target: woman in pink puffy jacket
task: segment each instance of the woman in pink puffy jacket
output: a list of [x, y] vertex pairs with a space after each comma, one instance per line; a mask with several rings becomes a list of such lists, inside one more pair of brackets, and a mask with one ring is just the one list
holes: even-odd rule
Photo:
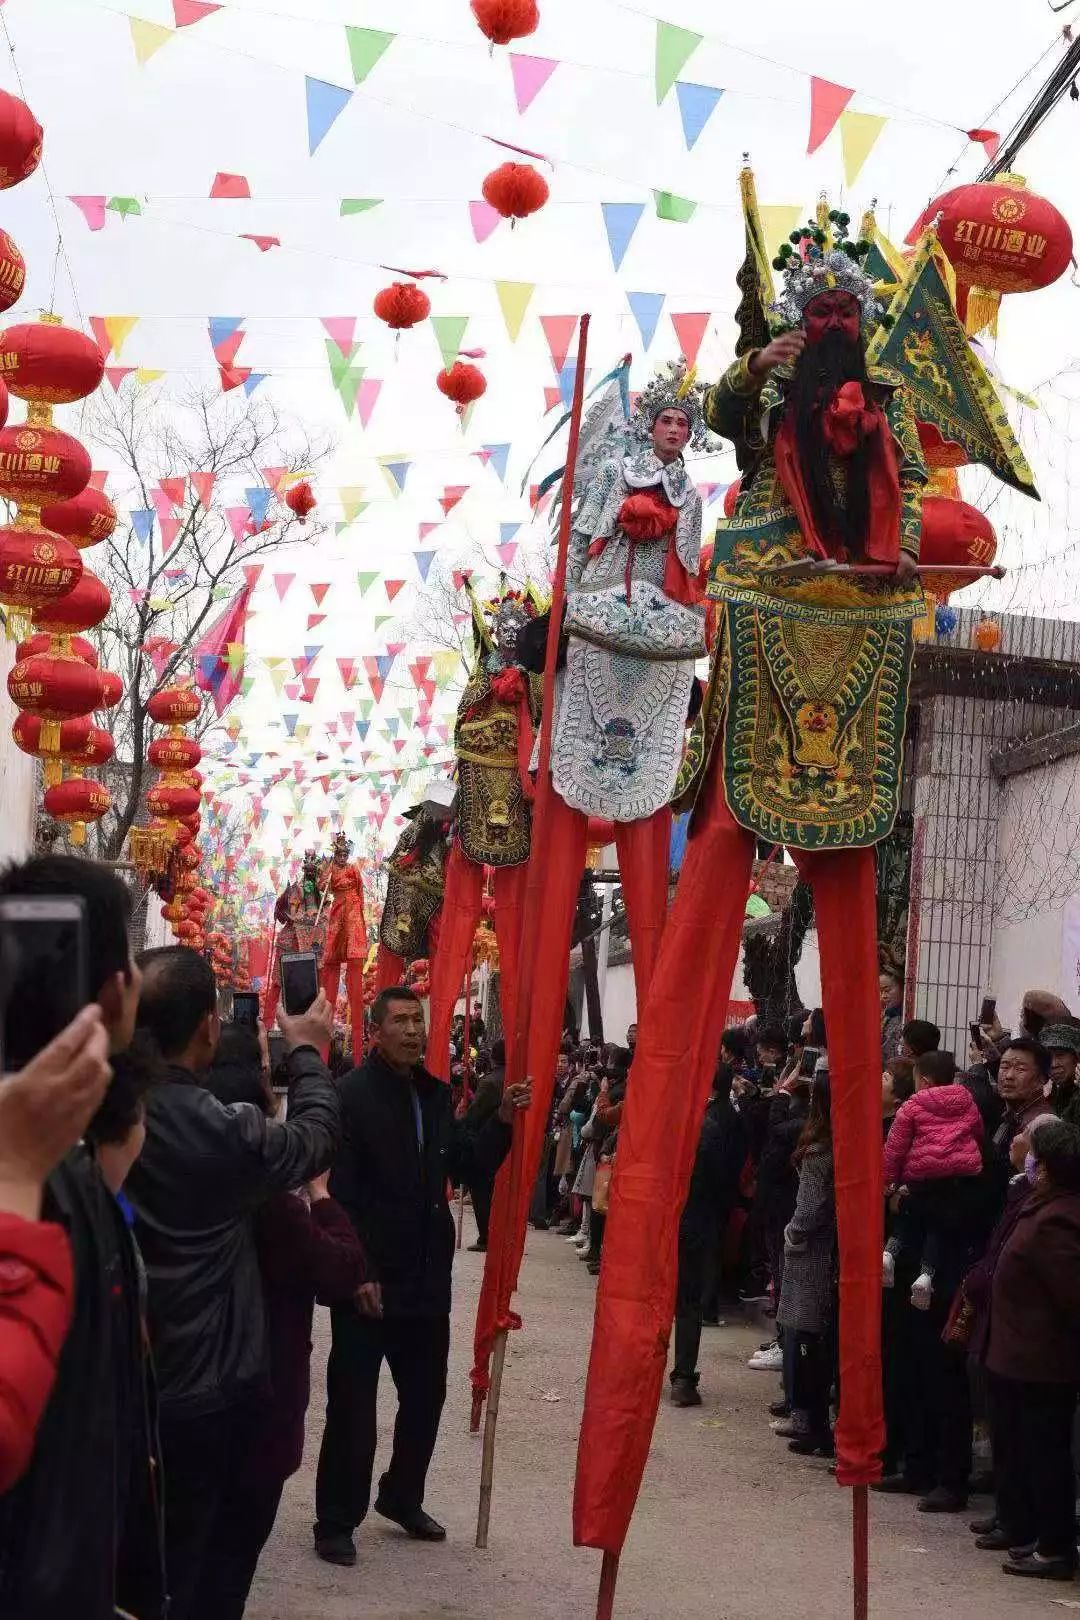
[[[956, 1082], [956, 1064], [952, 1053], [933, 1051], [919, 1058], [915, 1064], [916, 1092], [898, 1108], [885, 1142], [884, 1175], [887, 1192], [899, 1198], [899, 1212], [894, 1235], [888, 1241], [883, 1258], [883, 1287], [893, 1286], [896, 1258], [905, 1248], [918, 1248], [921, 1257], [920, 1272], [912, 1288], [911, 1299], [916, 1309], [929, 1309], [935, 1266], [934, 1210], [963, 1197], [965, 1183], [973, 1187], [983, 1168], [983, 1123], [974, 1099], [968, 1088]], [[912, 1186], [918, 1188], [918, 1200], [909, 1197]]]

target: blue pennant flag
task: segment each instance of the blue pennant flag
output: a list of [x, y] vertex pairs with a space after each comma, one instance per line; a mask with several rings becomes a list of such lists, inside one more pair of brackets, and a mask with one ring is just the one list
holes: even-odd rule
[[500, 480], [505, 483], [507, 469], [508, 457], [511, 446], [507, 443], [482, 446], [488, 456], [488, 462], [495, 470]]
[[383, 682], [387, 679], [394, 662], [395, 655], [391, 653], [374, 655], [379, 677]]
[[361, 742], [366, 740], [370, 727], [370, 721], [366, 721], [357, 720], [355, 723], [356, 731]]
[[337, 85], [306, 76], [305, 83], [309, 155], [314, 153], [351, 98], [351, 91]]
[[614, 267], [617, 272], [620, 268], [635, 230], [643, 214], [645, 205], [637, 203], [602, 203], [602, 210]]
[[130, 513], [132, 527], [140, 543], [148, 544], [151, 538], [155, 515], [152, 508], [132, 509]]
[[209, 317], [208, 321], [211, 344], [214, 349], [234, 335], [241, 327], [245, 317]]
[[382, 464], [391, 475], [400, 491], [404, 490], [407, 472], [411, 466], [411, 460], [385, 462]]
[[692, 149], [724, 92], [723, 88], [690, 83], [676, 82], [676, 92], [685, 141], [688, 150]]
[[664, 293], [644, 292], [628, 292], [627, 297], [631, 312], [639, 328], [644, 349], [648, 350], [653, 340], [665, 297]]
[[246, 396], [250, 397], [257, 388], [266, 378], [268, 374], [251, 372], [248, 377], [244, 379], [242, 386]]
[[296, 725], [300, 715], [297, 711], [292, 713], [284, 713], [282, 716], [289, 738], [294, 735]]
[[304, 652], [305, 658], [307, 661], [309, 671], [316, 658], [323, 650], [323, 643], [312, 645], [305, 645]]
[[504, 522], [500, 524], [500, 544], [506, 544], [511, 541], [522, 525], [520, 522]]
[[426, 583], [432, 562], [437, 554], [435, 550], [419, 550], [412, 553], [420, 574], [421, 580]]
[[266, 519], [268, 507], [273, 498], [273, 491], [263, 486], [257, 486], [245, 489], [245, 498], [255, 526], [259, 527]]
[[398, 734], [399, 720], [395, 717], [386, 719], [384, 728], [387, 736], [392, 739], [396, 738]]

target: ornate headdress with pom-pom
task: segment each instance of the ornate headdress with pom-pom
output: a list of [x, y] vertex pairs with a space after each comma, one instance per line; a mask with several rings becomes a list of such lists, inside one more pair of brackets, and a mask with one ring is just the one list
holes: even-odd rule
[[648, 443], [653, 425], [660, 414], [669, 408], [686, 414], [690, 428], [689, 446], [699, 450], [707, 445], [707, 432], [703, 416], [703, 386], [696, 381], [696, 368], [689, 367], [681, 360], [669, 363], [656, 373], [639, 395], [630, 425], [631, 436], [638, 443]]
[[793, 232], [772, 262], [773, 268], [783, 274], [783, 293], [769, 309], [770, 326], [774, 331], [794, 328], [801, 324], [805, 310], [814, 298], [827, 291], [840, 291], [850, 294], [859, 303], [864, 336], [880, 325], [891, 324], [876, 296], [875, 284], [863, 266], [872, 244], [867, 240], [852, 241], [848, 235], [850, 215], [838, 210], [828, 210], [821, 204], [815, 218]]

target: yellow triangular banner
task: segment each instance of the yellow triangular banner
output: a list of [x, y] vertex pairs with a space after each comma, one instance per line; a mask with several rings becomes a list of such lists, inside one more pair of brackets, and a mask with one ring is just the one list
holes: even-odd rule
[[130, 16], [129, 21], [132, 42], [138, 65], [145, 65], [152, 55], [173, 37], [175, 30], [166, 26]]
[[125, 315], [112, 315], [102, 317], [106, 333], [108, 337], [111, 349], [119, 360], [123, 344], [140, 317]]
[[461, 661], [461, 656], [458, 652], [451, 650], [437, 650], [432, 655], [432, 660], [436, 675], [436, 684], [441, 689], [456, 675]]
[[137, 384], [144, 385], [149, 384], [161, 378], [165, 374], [163, 370], [139, 367], [136, 371], [135, 375]]
[[846, 184], [850, 187], [854, 184], [868, 156], [887, 121], [883, 116], [845, 110], [839, 117], [841, 145]]
[[802, 210], [799, 204], [793, 205], [759, 205], [758, 211], [767, 250], [770, 259], [776, 255], [781, 245], [800, 222]]
[[338, 490], [345, 521], [349, 523], [353, 522], [365, 505], [364, 498], [364, 486], [341, 486]]
[[496, 281], [496, 290], [508, 334], [512, 342], [517, 342], [526, 312], [535, 290], [534, 284], [511, 281]]

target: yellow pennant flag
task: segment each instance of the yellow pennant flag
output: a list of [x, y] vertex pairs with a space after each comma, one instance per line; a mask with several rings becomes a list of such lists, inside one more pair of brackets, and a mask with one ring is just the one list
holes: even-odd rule
[[338, 490], [346, 524], [353, 522], [362, 510], [365, 504], [364, 499], [364, 486], [341, 486]]
[[849, 187], [854, 184], [868, 156], [887, 121], [886, 117], [852, 111], [846, 111], [840, 114], [839, 123], [842, 153], [846, 183]]
[[131, 37], [137, 62], [141, 66], [174, 35], [175, 29], [159, 24], [130, 16], [129, 21]]
[[441, 689], [455, 676], [461, 663], [461, 656], [458, 652], [451, 650], [439, 650], [432, 653], [432, 660], [435, 670], [437, 687]]
[[122, 346], [138, 320], [138, 316], [119, 315], [103, 316], [104, 327], [112, 350], [119, 360], [121, 354]]
[[160, 379], [165, 374], [163, 370], [140, 367], [136, 369], [135, 378], [138, 385], [147, 385]]
[[526, 312], [535, 290], [534, 284], [511, 281], [496, 281], [495, 286], [507, 331], [512, 342], [517, 342]]
[[800, 222], [803, 211], [799, 204], [794, 205], [760, 205], [758, 210], [769, 258], [775, 257], [782, 243], [788, 240], [790, 234]]

